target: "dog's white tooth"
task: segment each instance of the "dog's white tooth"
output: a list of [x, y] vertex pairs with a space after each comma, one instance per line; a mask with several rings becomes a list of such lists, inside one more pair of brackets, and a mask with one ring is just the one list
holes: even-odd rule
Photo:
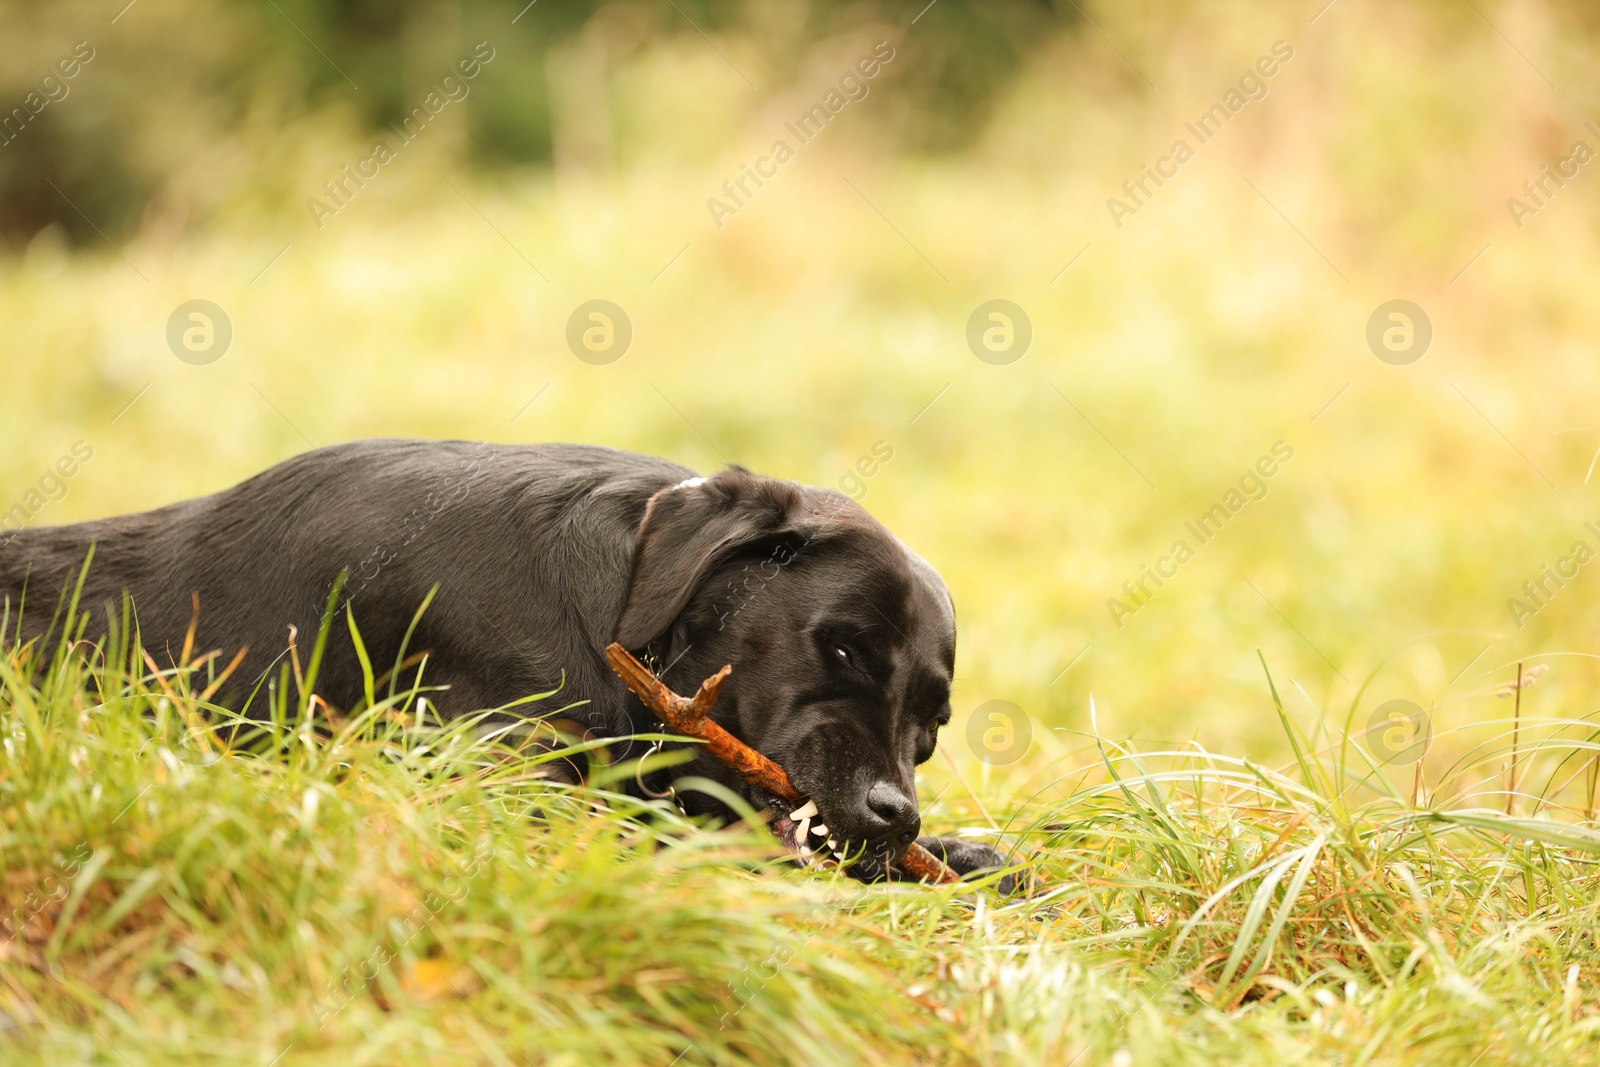
[[828, 835], [828, 828], [825, 824], [819, 823], [810, 828], [810, 833], [815, 836], [824, 837]]
[[800, 855], [808, 860], [814, 855], [813, 850], [802, 842], [799, 846]]
[[795, 829], [794, 836], [797, 842], [804, 842], [807, 835], [809, 824], [809, 819], [801, 819]]
[[834, 839], [830, 837], [827, 842], [828, 846], [832, 850], [837, 851], [839, 847], [838, 842]]
[[800, 808], [790, 813], [790, 819], [795, 820], [808, 819], [819, 814], [819, 810], [813, 800], [808, 800], [806, 804]]

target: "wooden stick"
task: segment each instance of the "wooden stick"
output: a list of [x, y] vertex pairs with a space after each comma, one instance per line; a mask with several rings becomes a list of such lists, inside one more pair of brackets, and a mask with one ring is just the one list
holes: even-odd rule
[[[802, 799], [781, 766], [743, 743], [708, 716], [732, 668], [728, 664], [703, 682], [692, 699], [676, 694], [620, 644], [612, 643], [604, 650], [608, 663], [633, 693], [668, 727], [679, 733], [705, 741], [707, 750], [748, 783], [791, 803]], [[913, 841], [896, 864], [906, 873], [919, 880], [936, 883], [954, 883], [960, 877], [934, 855]]]
[[1522, 661], [1517, 664], [1517, 677], [1515, 685], [1514, 723], [1511, 761], [1508, 770], [1508, 779], [1506, 801], [1506, 812], [1508, 816], [1512, 814], [1516, 787], [1517, 764], [1520, 735], [1520, 702], [1523, 683]]

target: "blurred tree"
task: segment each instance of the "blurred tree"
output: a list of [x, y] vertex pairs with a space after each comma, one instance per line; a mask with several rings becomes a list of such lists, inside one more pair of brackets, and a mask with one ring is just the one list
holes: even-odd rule
[[[921, 5], [882, 0], [797, 0], [752, 6], [727, 0], [559, 0], [269, 0], [246, 4], [206, 0], [150, 0], [123, 8], [125, 0], [70, 0], [37, 6], [8, 0], [0, 6], [0, 125], [0, 239], [15, 245], [54, 225], [79, 242], [143, 227], [163, 231], [190, 225], [244, 188], [270, 188], [286, 139], [320, 117], [350, 125], [350, 140], [384, 129], [402, 116], [480, 39], [497, 49], [493, 74], [474, 85], [468, 124], [454, 124], [442, 149], [481, 166], [549, 164], [586, 170], [609, 167], [616, 157], [608, 87], [618, 68], [644, 47], [674, 36], [738, 39], [761, 57], [764, 86], [792, 78], [810, 42], [862, 24], [908, 27]], [[959, 150], [977, 134], [1024, 52], [1050, 34], [1080, 29], [1083, 16], [1070, 0], [938, 0], [903, 37], [917, 58], [895, 72], [908, 91], [892, 116], [889, 142], [929, 153]], [[94, 54], [70, 79], [57, 66], [77, 45]]]

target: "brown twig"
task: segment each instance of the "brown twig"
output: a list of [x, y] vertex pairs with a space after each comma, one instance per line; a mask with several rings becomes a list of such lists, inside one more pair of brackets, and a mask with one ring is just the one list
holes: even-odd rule
[[1521, 693], [1524, 686], [1522, 667], [1520, 660], [1517, 665], [1517, 679], [1515, 685], [1514, 721], [1511, 760], [1508, 770], [1508, 779], [1506, 803], [1506, 813], [1509, 817], [1512, 813], [1516, 787], [1517, 764], [1520, 735], [1520, 711]]
[[[675, 693], [620, 644], [612, 643], [604, 650], [608, 663], [633, 693], [668, 727], [679, 733], [705, 741], [707, 750], [748, 783], [791, 803], [802, 799], [781, 766], [743, 743], [708, 716], [732, 668], [729, 664], [703, 682], [691, 699]], [[903, 872], [921, 881], [952, 884], [960, 878], [937, 857], [913, 841], [896, 863]]]

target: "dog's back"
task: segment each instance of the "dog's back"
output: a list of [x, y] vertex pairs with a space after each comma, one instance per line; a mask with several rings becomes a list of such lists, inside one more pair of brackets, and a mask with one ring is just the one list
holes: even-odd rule
[[[625, 594], [634, 530], [650, 493], [693, 472], [665, 461], [597, 447], [569, 445], [506, 446], [456, 441], [369, 440], [325, 448], [295, 457], [226, 491], [144, 513], [71, 525], [22, 530], [0, 547], [0, 597], [11, 602], [13, 639], [19, 605], [23, 640], [46, 634], [94, 547], [81, 602], [91, 638], [101, 636], [126, 591], [131, 595], [143, 644], [163, 667], [177, 658], [199, 601], [197, 648], [230, 657], [243, 645], [250, 651], [236, 677], [252, 683], [286, 651], [293, 627], [305, 655], [338, 575], [346, 573], [345, 592], [378, 671], [386, 669], [429, 590], [440, 588], [410, 647], [414, 652], [448, 642], [464, 651], [455, 660], [482, 663], [481, 679], [450, 678], [463, 705], [556, 684], [583, 651], [551, 646], [552, 636], [583, 633], [601, 648]], [[321, 687], [330, 700], [351, 702], [360, 691], [359, 667], [343, 629], [342, 611]], [[516, 597], [482, 595], [509, 585], [520, 588]]]

